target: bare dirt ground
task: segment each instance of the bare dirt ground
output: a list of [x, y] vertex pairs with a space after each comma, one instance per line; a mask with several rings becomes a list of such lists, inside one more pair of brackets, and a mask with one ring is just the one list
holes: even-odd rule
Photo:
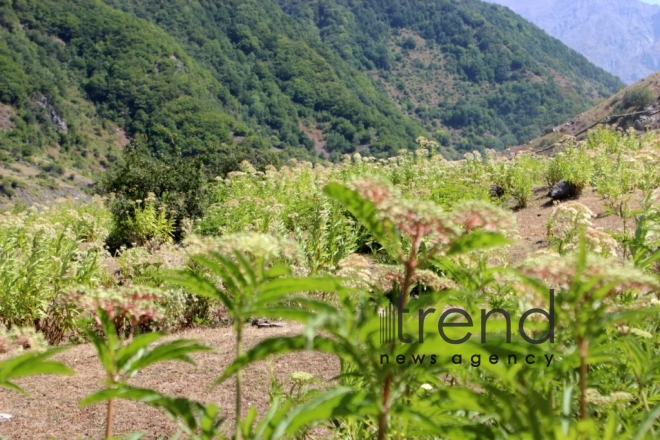
[[[9, 422], [0, 422], [0, 437], [5, 436], [9, 439], [99, 439], [104, 437], [106, 407], [104, 402], [79, 409], [78, 402], [103, 387], [104, 374], [92, 345], [86, 344], [70, 348], [56, 357], [75, 371], [75, 376], [41, 376], [23, 379], [17, 382], [30, 396], [24, 396], [13, 391], [0, 388], [0, 412], [14, 416]], [[233, 424], [235, 387], [233, 377], [213, 390], [211, 385], [233, 359], [235, 338], [230, 328], [195, 329], [169, 336], [165, 339], [190, 338], [212, 346], [216, 351], [195, 354], [196, 367], [182, 362], [171, 362], [154, 366], [141, 372], [129, 381], [134, 386], [152, 388], [168, 395], [181, 396], [207, 403], [215, 402], [228, 419], [224, 426], [229, 434]], [[331, 356], [310, 352], [303, 352], [276, 358], [253, 365], [245, 370], [243, 389], [243, 407], [245, 412], [254, 405], [262, 416], [269, 406], [271, 371], [287, 392], [291, 385], [289, 376], [292, 372], [301, 371], [310, 373], [326, 384], [339, 372], [339, 361]], [[141, 403], [122, 400], [115, 403], [114, 435], [124, 435], [138, 431], [148, 433], [144, 438], [152, 439], [164, 434], [169, 439], [176, 431], [176, 426], [165, 416]], [[245, 347], [251, 347], [262, 340], [277, 335], [298, 335], [303, 327], [297, 323], [280, 328], [264, 328], [248, 327], [244, 336]]]
[[[43, 376], [21, 380], [17, 383], [30, 394], [26, 397], [10, 390], [0, 389], [0, 412], [13, 415], [11, 422], [0, 422], [0, 435], [12, 439], [97, 439], [103, 437], [106, 406], [102, 403], [83, 408], [78, 407], [78, 401], [102, 388], [104, 375], [92, 346], [86, 344], [72, 347], [56, 357], [75, 370], [75, 376]], [[207, 403], [216, 402], [228, 420], [225, 426], [228, 433], [231, 429], [234, 409], [234, 383], [232, 379], [212, 390], [213, 382], [233, 359], [235, 339], [230, 328], [212, 329], [195, 329], [168, 336], [167, 339], [182, 338], [195, 339], [213, 347], [216, 352], [196, 354], [197, 367], [182, 363], [167, 363], [142, 371], [129, 382], [135, 386], [152, 388], [169, 395], [181, 396]], [[311, 352], [302, 352], [255, 364], [246, 370], [244, 381], [245, 411], [250, 406], [256, 406], [261, 416], [268, 407], [271, 371], [287, 390], [292, 386], [288, 375], [297, 371], [309, 372], [326, 384], [339, 372], [339, 361], [332, 356]], [[521, 239], [513, 248], [511, 254], [512, 263], [522, 260], [527, 254], [548, 246], [545, 240], [547, 217], [554, 207], [545, 187], [538, 187], [528, 207], [516, 213]], [[147, 438], [156, 438], [160, 435], [171, 436], [176, 430], [174, 424], [158, 412], [143, 404], [120, 400], [116, 406], [115, 433], [119, 435], [139, 431], [148, 433]], [[624, 225], [617, 216], [604, 216], [605, 208], [600, 196], [588, 188], [577, 200], [588, 207], [598, 216], [594, 221], [594, 227], [612, 231], [620, 231]], [[303, 328], [300, 324], [289, 324], [282, 328], [263, 328], [249, 327], [244, 337], [245, 347], [251, 347], [263, 339], [274, 336], [299, 334]], [[633, 199], [640, 199], [637, 193]]]
[[[546, 240], [547, 231], [546, 226], [547, 217], [556, 205], [547, 196], [548, 188], [539, 186], [534, 189], [534, 194], [527, 208], [519, 210], [516, 214], [521, 241], [512, 247], [510, 256], [512, 264], [521, 261], [530, 253], [546, 248], [549, 244]], [[623, 228], [623, 220], [615, 215], [608, 215], [601, 195], [589, 188], [585, 188], [581, 196], [574, 200], [588, 207], [596, 216], [593, 220], [593, 228], [609, 232], [621, 232]], [[639, 201], [643, 196], [638, 192], [631, 195], [630, 209], [639, 208]]]

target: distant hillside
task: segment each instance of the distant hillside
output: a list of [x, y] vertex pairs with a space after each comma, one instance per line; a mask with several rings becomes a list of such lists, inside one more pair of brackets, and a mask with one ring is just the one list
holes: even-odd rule
[[639, 131], [660, 130], [660, 71], [622, 90], [588, 110], [548, 130], [544, 135], [529, 142], [511, 149], [513, 151], [520, 151], [524, 150], [549, 154], [553, 152], [566, 141], [585, 139], [591, 129], [602, 126], [625, 131], [631, 129]]
[[488, 0], [510, 8], [574, 49], [586, 56], [591, 62], [618, 76], [626, 82], [630, 84], [660, 70], [660, 6], [647, 4], [639, 0], [496, 0]]
[[343, 154], [357, 151], [384, 157], [400, 149], [414, 148], [417, 135], [430, 133], [440, 140], [447, 157], [457, 157], [461, 152], [489, 147], [500, 149], [532, 139], [546, 127], [584, 110], [619, 87], [621, 82], [506, 9], [472, 0], [458, 3], [446, 0], [362, 1], [327, 0], [299, 2], [287, 0], [65, 0], [24, 0], [0, 3], [0, 162], [0, 193], [21, 192], [20, 176], [29, 175], [51, 189], [86, 185], [120, 158], [122, 148], [133, 139], [142, 139], [158, 157], [176, 151], [203, 157], [210, 175], [222, 175], [245, 158], [258, 165], [283, 163], [288, 157], [337, 159]]
[[420, 119], [429, 131], [439, 130], [450, 133], [452, 142], [461, 151], [487, 147], [498, 148], [519, 143], [539, 135], [546, 126], [555, 124], [585, 109], [585, 101], [593, 102], [614, 92], [621, 84], [618, 79], [589, 63], [585, 58], [504, 8], [474, 0], [457, 2], [448, 0], [315, 0], [311, 1], [279, 0], [284, 10], [305, 24], [312, 34], [317, 35], [339, 55], [354, 66], [369, 72], [378, 85], [411, 116]]

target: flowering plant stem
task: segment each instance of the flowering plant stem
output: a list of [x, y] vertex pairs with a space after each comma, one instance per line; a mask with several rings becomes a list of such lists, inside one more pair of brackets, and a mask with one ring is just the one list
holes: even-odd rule
[[[385, 440], [388, 426], [387, 421], [390, 410], [390, 403], [391, 389], [393, 377], [391, 371], [386, 376], [383, 389], [382, 404], [382, 408], [378, 422], [378, 440]], [[401, 293], [402, 297], [401, 304], [405, 304], [408, 298], [409, 291], [411, 287], [413, 276], [417, 266], [416, 259], [417, 251], [419, 247], [421, 240], [414, 240], [409, 258], [403, 261], [405, 272]], [[391, 346], [393, 353], [396, 341], [394, 341]]]

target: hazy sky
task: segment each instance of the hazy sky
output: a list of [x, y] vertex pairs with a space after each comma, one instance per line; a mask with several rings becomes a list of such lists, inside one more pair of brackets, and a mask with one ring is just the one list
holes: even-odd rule
[[641, 0], [646, 3], [660, 5], [660, 0]]

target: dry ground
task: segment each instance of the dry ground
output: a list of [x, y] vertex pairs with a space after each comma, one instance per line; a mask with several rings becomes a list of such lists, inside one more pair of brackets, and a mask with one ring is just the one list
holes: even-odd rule
[[[104, 375], [92, 346], [85, 344], [71, 348], [55, 357], [76, 371], [74, 376], [40, 376], [17, 381], [30, 395], [26, 397], [10, 390], [0, 388], [0, 412], [12, 415], [12, 421], [0, 423], [0, 435], [12, 439], [99, 439], [104, 437], [105, 403], [99, 403], [82, 409], [76, 405], [85, 397], [103, 387]], [[216, 351], [196, 354], [197, 367], [179, 362], [168, 362], [142, 371], [129, 382], [135, 386], [152, 388], [169, 395], [181, 396], [207, 403], [214, 402], [220, 406], [222, 413], [231, 419], [234, 411], [234, 381], [231, 379], [212, 390], [212, 384], [233, 359], [235, 338], [229, 328], [213, 329], [193, 329], [166, 338], [191, 338], [212, 346]], [[292, 386], [289, 376], [292, 372], [306, 371], [327, 384], [339, 371], [339, 362], [333, 357], [317, 353], [308, 352], [289, 355], [254, 365], [245, 370], [243, 390], [245, 412], [249, 406], [256, 406], [262, 416], [268, 407], [271, 371], [287, 390]], [[157, 411], [143, 404], [122, 400], [115, 404], [114, 434], [119, 435], [138, 431], [148, 433], [145, 438], [156, 438], [160, 435], [172, 436], [176, 431], [175, 425]], [[244, 336], [245, 347], [251, 347], [263, 339], [277, 335], [292, 335], [302, 332], [302, 326], [297, 323], [280, 328], [263, 328], [249, 327]], [[228, 422], [225, 426], [229, 432], [233, 423]]]
[[[29, 392], [29, 398], [8, 390], [0, 389], [0, 413], [7, 413], [14, 416], [10, 422], [0, 423], [0, 434], [12, 439], [72, 439], [76, 438], [93, 439], [103, 438], [105, 406], [100, 404], [78, 409], [78, 402], [101, 387], [104, 376], [91, 345], [79, 345], [71, 348], [57, 357], [76, 371], [73, 377], [43, 376], [19, 381], [19, 385]], [[234, 409], [234, 388], [232, 379], [211, 391], [211, 384], [233, 358], [234, 338], [229, 328], [213, 329], [193, 329], [167, 338], [192, 338], [213, 346], [216, 352], [196, 354], [197, 368], [181, 363], [169, 363], [143, 371], [130, 381], [136, 386], [153, 388], [169, 395], [183, 396], [204, 402], [216, 402], [231, 420]], [[255, 405], [262, 415], [269, 403], [271, 368], [278, 380], [284, 383], [287, 390], [291, 385], [289, 375], [297, 370], [313, 374], [326, 383], [339, 372], [339, 364], [336, 358], [323, 354], [306, 352], [281, 357], [270, 362], [261, 362], [247, 369], [244, 381], [245, 407]], [[554, 204], [546, 197], [547, 189], [538, 187], [528, 207], [517, 212], [521, 240], [512, 250], [511, 257], [513, 261], [520, 261], [529, 253], [547, 246], [545, 239], [545, 222]], [[156, 438], [156, 434], [172, 435], [175, 426], [158, 412], [138, 403], [119, 401], [117, 407], [114, 427], [117, 434], [125, 434], [135, 431], [147, 432], [150, 438]], [[602, 216], [605, 210], [600, 195], [587, 188], [578, 200], [600, 217], [594, 220], [594, 227], [612, 231], [622, 230], [622, 221], [614, 216]], [[266, 338], [277, 335], [296, 334], [302, 330], [302, 325], [290, 324], [282, 328], [262, 328], [249, 327], [245, 336], [245, 345], [249, 347]], [[228, 431], [233, 423], [228, 422], [226, 426]]]
[[[546, 224], [547, 216], [555, 206], [547, 196], [548, 187], [536, 187], [532, 198], [527, 208], [521, 210], [516, 213], [519, 233], [521, 240], [513, 248], [511, 252], [511, 259], [513, 263], [521, 261], [530, 253], [549, 246], [546, 240]], [[593, 221], [593, 228], [611, 232], [622, 232], [624, 224], [621, 218], [613, 215], [607, 215], [605, 206], [601, 196], [590, 188], [585, 188], [581, 196], [574, 200], [590, 208], [596, 217]], [[639, 200], [643, 197], [639, 191], [631, 196], [630, 209], [639, 208]]]

